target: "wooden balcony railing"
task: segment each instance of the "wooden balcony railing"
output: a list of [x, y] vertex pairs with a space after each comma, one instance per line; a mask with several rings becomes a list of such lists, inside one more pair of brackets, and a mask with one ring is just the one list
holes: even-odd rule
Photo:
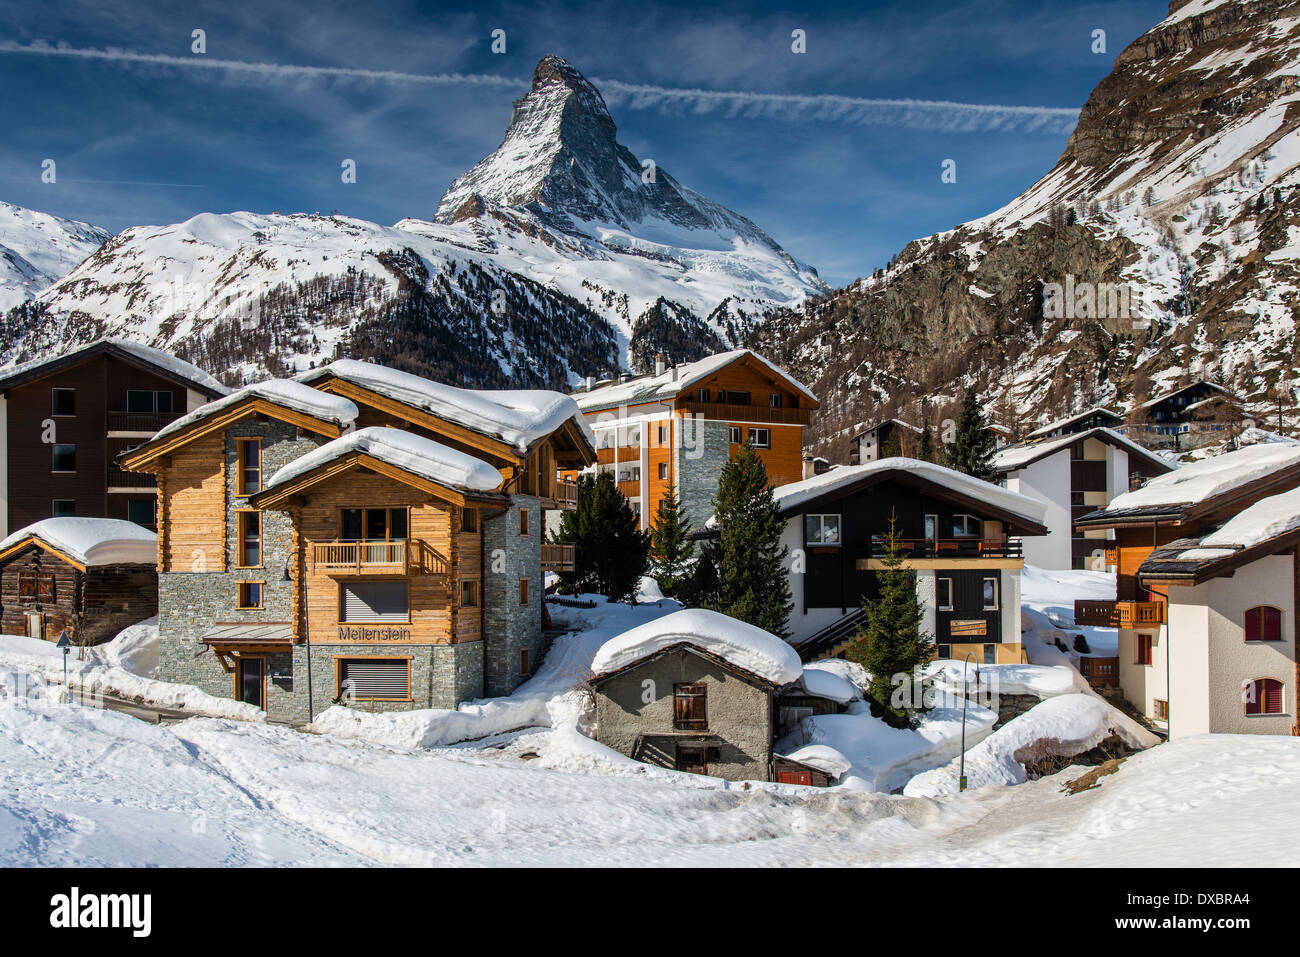
[[577, 483], [573, 481], [557, 480], [555, 484], [553, 500], [562, 508], [571, 509], [577, 506]]
[[418, 538], [386, 541], [338, 541], [310, 543], [310, 552], [313, 569], [333, 574], [437, 575], [446, 576], [450, 570], [449, 559]]
[[1079, 668], [1081, 673], [1087, 680], [1092, 687], [1119, 687], [1119, 659], [1115, 657], [1084, 657], [1079, 659]]
[[571, 544], [561, 544], [543, 543], [541, 547], [541, 566], [544, 571], [573, 571], [575, 566], [575, 546]]
[[701, 415], [706, 419], [723, 421], [752, 422], [762, 422], [778, 424], [809, 425], [812, 410], [799, 408], [776, 408], [768, 406], [757, 406], [717, 403], [706, 403], [693, 400], [683, 400], [678, 407], [693, 415]]
[[182, 412], [167, 413], [155, 412], [146, 413], [118, 411], [108, 411], [107, 416], [107, 430], [153, 434], [186, 414]]
[[1162, 625], [1165, 620], [1165, 604], [1161, 602], [1076, 600], [1074, 618], [1076, 626], [1088, 626], [1126, 628], [1135, 628]]
[[[1016, 537], [1004, 540], [984, 540], [977, 538], [956, 538], [952, 539], [900, 539], [904, 558], [1020, 558], [1023, 554], [1022, 541]], [[871, 543], [871, 557], [877, 559], [885, 557], [888, 550], [884, 538], [874, 537]]]

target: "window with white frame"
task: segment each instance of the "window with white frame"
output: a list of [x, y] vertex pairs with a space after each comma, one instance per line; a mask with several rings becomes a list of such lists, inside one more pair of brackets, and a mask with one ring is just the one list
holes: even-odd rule
[[839, 545], [841, 541], [841, 514], [807, 514], [805, 518], [805, 543], [811, 545]]
[[749, 428], [749, 438], [752, 447], [765, 449], [770, 448], [771, 443], [770, 438], [770, 429], [764, 428]]
[[954, 537], [979, 537], [982, 532], [982, 523], [980, 519], [968, 514], [956, 514], [953, 518], [952, 533]]
[[936, 606], [938, 610], [951, 611], [953, 608], [952, 595], [953, 597], [953, 580], [950, 578], [936, 578]]
[[984, 578], [982, 584], [983, 610], [997, 610], [999, 606], [998, 602], [999, 582], [998, 578], [993, 577], [991, 578]]

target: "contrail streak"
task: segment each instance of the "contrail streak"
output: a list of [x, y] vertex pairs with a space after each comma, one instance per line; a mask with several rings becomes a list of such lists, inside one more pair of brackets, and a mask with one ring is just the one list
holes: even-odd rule
[[[801, 121], [896, 125], [953, 131], [1005, 130], [1065, 132], [1073, 128], [1079, 114], [1075, 108], [979, 104], [935, 100], [862, 98], [832, 94], [787, 94], [660, 87], [608, 79], [592, 79], [593, 84], [610, 100], [632, 109], [652, 109], [666, 113], [720, 114], [726, 117], [767, 117]], [[112, 48], [102, 49], [77, 48], [38, 42], [26, 45], [0, 41], [0, 54], [28, 54], [246, 73], [271, 77], [360, 79], [381, 82], [479, 86], [518, 90], [528, 81], [499, 75], [454, 73], [428, 74], [343, 67], [305, 66], [211, 58], [204, 55], [186, 56], [141, 53]]]

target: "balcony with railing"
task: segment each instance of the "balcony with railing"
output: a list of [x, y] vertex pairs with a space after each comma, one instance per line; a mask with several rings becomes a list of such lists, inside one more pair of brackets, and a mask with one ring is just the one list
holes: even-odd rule
[[[908, 559], [940, 559], [951, 558], [968, 559], [991, 558], [1023, 558], [1022, 541], [1018, 538], [1009, 538], [1005, 540], [986, 540], [975, 537], [944, 539], [899, 539], [903, 558]], [[883, 537], [876, 536], [871, 540], [870, 557], [874, 559], [883, 559], [888, 553], [888, 546]]]
[[125, 432], [152, 435], [183, 416], [185, 412], [143, 412], [109, 411], [107, 415], [107, 431], [112, 432]]
[[556, 480], [554, 487], [553, 500], [559, 508], [570, 509], [576, 508], [578, 495], [576, 482], [569, 480]]
[[575, 569], [575, 546], [571, 544], [563, 544], [543, 543], [541, 547], [541, 566], [543, 571], [570, 572]]
[[1115, 627], [1128, 629], [1159, 626], [1165, 622], [1165, 607], [1164, 602], [1076, 600], [1074, 618], [1075, 626]]
[[330, 574], [380, 575], [447, 575], [450, 569], [448, 559], [420, 539], [399, 539], [393, 540], [312, 542], [309, 549], [313, 569]]
[[683, 400], [678, 407], [692, 415], [699, 415], [706, 419], [719, 421], [756, 422], [797, 425], [808, 425], [810, 421], [811, 409], [776, 407], [761, 405], [745, 405], [724, 403], [701, 402], [694, 400]]

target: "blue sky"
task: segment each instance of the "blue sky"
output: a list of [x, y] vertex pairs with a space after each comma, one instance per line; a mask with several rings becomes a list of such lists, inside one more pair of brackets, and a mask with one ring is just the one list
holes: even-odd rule
[[[1124, 46], [1166, 15], [1166, 0], [996, 0], [783, 4], [418, 3], [407, 0], [142, 3], [105, 0], [91, 4], [0, 4], [0, 199], [109, 228], [180, 221], [203, 211], [337, 211], [387, 224], [407, 216], [429, 218], [450, 181], [500, 144], [514, 99], [525, 94], [533, 66], [547, 52], [563, 55], [595, 82], [750, 93], [1078, 108]], [[875, 108], [838, 114], [809, 106], [702, 110], [688, 101], [606, 92], [623, 143], [685, 184], [749, 217], [835, 286], [872, 271], [910, 240], [991, 212], [1051, 168], [1068, 139], [1069, 120], [991, 119], [966, 111]], [[21, 52], [35, 44], [176, 58], [181, 62]], [[214, 65], [220, 61], [410, 74], [383, 78], [278, 69], [232, 69]], [[341, 183], [340, 162], [356, 159], [357, 183]], [[191, 32], [206, 30], [207, 54], [191, 54]], [[41, 162], [56, 160], [58, 182], [41, 183]], [[791, 53], [791, 31], [805, 30], [807, 53]], [[506, 30], [506, 54], [490, 52], [495, 29]], [[940, 182], [945, 159], [956, 160], [956, 183]], [[1106, 30], [1106, 53], [1091, 52], [1095, 29]], [[413, 77], [458, 74], [478, 80], [431, 82]]]

